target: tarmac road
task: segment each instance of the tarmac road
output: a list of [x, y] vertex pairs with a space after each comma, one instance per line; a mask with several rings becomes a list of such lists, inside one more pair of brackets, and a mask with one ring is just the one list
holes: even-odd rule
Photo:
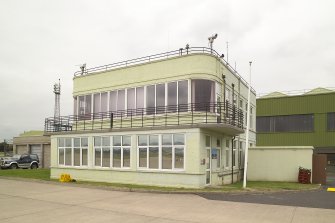
[[14, 180], [0, 178], [0, 223], [31, 223], [46, 222], [50, 223], [57, 222], [67, 223], [114, 222], [118, 223], [139, 222], [153, 223], [155, 222], [170, 223], [174, 222], [183, 223], [190, 222], [205, 223], [227, 222], [240, 223], [262, 223], [274, 222], [283, 223], [297, 223], [301, 222], [308, 223], [313, 222], [324, 223], [334, 222], [335, 216], [335, 209], [308, 208], [296, 206], [274, 205], [252, 203], [211, 200], [192, 194], [168, 194], [146, 193], [113, 191], [100, 189], [80, 187], [69, 184], [64, 184]]

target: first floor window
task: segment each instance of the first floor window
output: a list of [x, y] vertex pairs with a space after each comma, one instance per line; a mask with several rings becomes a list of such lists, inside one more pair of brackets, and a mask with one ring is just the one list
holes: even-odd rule
[[88, 160], [88, 139], [86, 138], [59, 138], [58, 141], [58, 163], [59, 165], [72, 166], [87, 166]]

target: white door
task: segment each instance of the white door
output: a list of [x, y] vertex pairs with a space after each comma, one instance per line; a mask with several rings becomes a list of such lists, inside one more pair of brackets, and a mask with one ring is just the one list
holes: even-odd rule
[[42, 153], [42, 149], [41, 145], [31, 145], [30, 148], [31, 154], [37, 154], [39, 158], [40, 168], [42, 165], [42, 160], [43, 158]]

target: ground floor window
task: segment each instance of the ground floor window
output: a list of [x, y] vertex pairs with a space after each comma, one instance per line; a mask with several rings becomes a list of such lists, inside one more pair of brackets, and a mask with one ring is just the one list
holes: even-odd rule
[[94, 166], [99, 167], [105, 167], [126, 168], [130, 168], [130, 154], [131, 140], [131, 136], [100, 136], [98, 137], [94, 137]]
[[84, 137], [80, 138], [58, 138], [58, 163], [59, 165], [70, 166], [87, 166], [88, 164], [88, 138]]
[[170, 170], [168, 169], [184, 169], [184, 158], [185, 142], [185, 138], [184, 134], [159, 134], [157, 135], [138, 135], [138, 168]]

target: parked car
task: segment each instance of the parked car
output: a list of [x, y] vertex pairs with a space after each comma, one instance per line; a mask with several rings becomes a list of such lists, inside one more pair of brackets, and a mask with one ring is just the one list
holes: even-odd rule
[[1, 158], [0, 163], [1, 170], [2, 169], [13, 169], [22, 168], [29, 169], [27, 168], [36, 169], [39, 167], [39, 159], [37, 154], [23, 154], [21, 155], [15, 155], [11, 157], [5, 157]]

